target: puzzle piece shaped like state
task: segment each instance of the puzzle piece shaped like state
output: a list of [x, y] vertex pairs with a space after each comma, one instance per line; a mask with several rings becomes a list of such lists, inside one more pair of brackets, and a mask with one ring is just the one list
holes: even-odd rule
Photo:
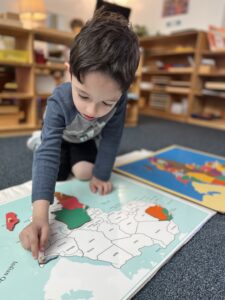
[[9, 231], [13, 231], [15, 227], [15, 225], [19, 223], [20, 220], [18, 219], [16, 214], [13, 212], [8, 212], [6, 215], [6, 227]]

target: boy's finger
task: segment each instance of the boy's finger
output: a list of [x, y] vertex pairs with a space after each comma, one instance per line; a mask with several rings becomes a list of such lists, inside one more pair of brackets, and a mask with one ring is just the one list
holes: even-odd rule
[[97, 192], [97, 190], [96, 186], [91, 184], [90, 187], [92, 192], [95, 193]]
[[113, 186], [111, 182], [107, 183], [109, 184], [108, 192], [111, 192], [113, 190]]
[[38, 250], [39, 252], [38, 245], [38, 237], [37, 235], [33, 235], [28, 239], [30, 239], [31, 251], [34, 258], [37, 259], [38, 255]]
[[104, 185], [99, 185], [98, 188], [98, 192], [100, 195], [104, 195]]
[[49, 232], [49, 228], [50, 227], [47, 226], [43, 227], [43, 228], [41, 232], [40, 241], [40, 250], [43, 251], [44, 251], [46, 245], [48, 240]]
[[108, 188], [107, 184], [104, 184], [102, 187], [102, 195], [106, 195], [107, 193]]

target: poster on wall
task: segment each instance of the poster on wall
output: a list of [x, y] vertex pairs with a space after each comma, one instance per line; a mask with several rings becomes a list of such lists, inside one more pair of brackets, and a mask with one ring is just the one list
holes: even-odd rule
[[162, 17], [166, 17], [178, 15], [182, 14], [186, 14], [188, 12], [189, 0], [164, 0], [163, 6]]

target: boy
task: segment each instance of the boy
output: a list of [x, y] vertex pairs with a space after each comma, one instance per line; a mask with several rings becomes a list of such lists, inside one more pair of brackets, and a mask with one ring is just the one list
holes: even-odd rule
[[[53, 202], [54, 192], [56, 180], [65, 180], [72, 171], [75, 177], [81, 180], [90, 180], [90, 191], [104, 195], [111, 192], [112, 184], [109, 179], [117, 152], [122, 133], [126, 106], [126, 92], [134, 78], [139, 60], [139, 49], [137, 37], [129, 27], [127, 21], [121, 16], [107, 12], [101, 9], [82, 29], [75, 39], [71, 49], [70, 60], [71, 83], [65, 83], [55, 89], [52, 96], [48, 100], [42, 132], [42, 140], [34, 155], [33, 168], [33, 185], [32, 190], [33, 212], [32, 221], [20, 234], [20, 239], [24, 248], [31, 251], [34, 258], [38, 258], [38, 252], [43, 251], [47, 242], [49, 233], [48, 214], [49, 205]], [[98, 150], [94, 141], [100, 136]]]

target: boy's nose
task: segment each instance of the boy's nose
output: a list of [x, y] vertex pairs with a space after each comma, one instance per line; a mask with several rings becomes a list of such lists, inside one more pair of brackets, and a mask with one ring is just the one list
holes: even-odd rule
[[95, 117], [96, 115], [97, 110], [96, 105], [94, 105], [90, 104], [87, 109], [87, 115], [91, 117]]

